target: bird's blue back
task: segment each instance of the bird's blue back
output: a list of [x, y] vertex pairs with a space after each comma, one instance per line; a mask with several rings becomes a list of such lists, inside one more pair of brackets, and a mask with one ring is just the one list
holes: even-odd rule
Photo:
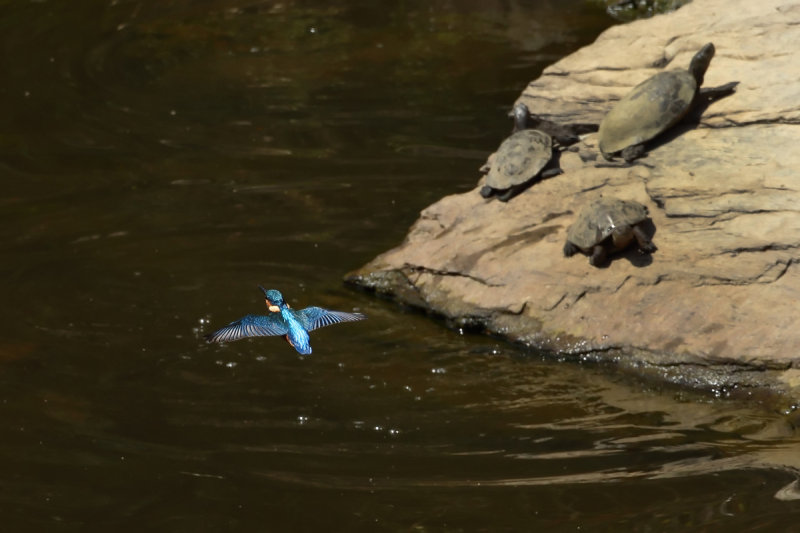
[[290, 308], [286, 307], [281, 310], [280, 315], [288, 329], [287, 340], [300, 354], [307, 355], [312, 353], [308, 331], [301, 320], [302, 312], [297, 312]]

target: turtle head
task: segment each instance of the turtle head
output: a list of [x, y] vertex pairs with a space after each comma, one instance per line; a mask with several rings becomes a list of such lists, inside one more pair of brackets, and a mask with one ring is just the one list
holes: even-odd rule
[[528, 118], [530, 114], [527, 105], [519, 101], [514, 107], [512, 111], [512, 115], [514, 120], [514, 132], [523, 130], [527, 128]]
[[715, 48], [713, 43], [707, 43], [695, 54], [691, 61], [689, 68], [689, 73], [695, 78], [698, 88], [702, 85], [704, 79], [704, 75], [709, 66], [710, 63], [715, 54]]
[[278, 291], [273, 289], [268, 290], [259, 285], [259, 287], [265, 295], [265, 301], [269, 311], [274, 312], [280, 312], [281, 309], [285, 304], [282, 294]]

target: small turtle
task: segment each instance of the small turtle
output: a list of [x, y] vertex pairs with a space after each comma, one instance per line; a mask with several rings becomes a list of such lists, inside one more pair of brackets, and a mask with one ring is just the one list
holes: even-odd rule
[[634, 201], [607, 197], [602, 197], [584, 206], [567, 232], [567, 240], [562, 251], [567, 258], [579, 251], [589, 255], [590, 265], [599, 266], [605, 262], [607, 254], [624, 249], [636, 239], [640, 251], [650, 253], [657, 249], [641, 226], [648, 218], [648, 207]]
[[501, 201], [507, 201], [526, 188], [535, 177], [547, 178], [561, 173], [561, 169], [557, 168], [543, 170], [553, 157], [553, 142], [551, 137], [542, 131], [531, 129], [523, 129], [528, 115], [528, 108], [521, 102], [514, 107], [515, 125], [515, 132], [502, 142], [496, 153], [491, 156], [481, 170], [488, 173], [484, 185], [480, 191], [481, 197], [488, 198], [496, 194]]
[[714, 43], [707, 43], [693, 56], [688, 70], [676, 69], [658, 73], [636, 86], [612, 108], [604, 118], [599, 127], [599, 148], [605, 160], [610, 160], [619, 153], [627, 163], [641, 156], [645, 153], [644, 143], [654, 138], [680, 121], [697, 102], [699, 93], [708, 100], [731, 94], [738, 82], [733, 82], [714, 88], [699, 89], [703, 82], [704, 75], [715, 53]]

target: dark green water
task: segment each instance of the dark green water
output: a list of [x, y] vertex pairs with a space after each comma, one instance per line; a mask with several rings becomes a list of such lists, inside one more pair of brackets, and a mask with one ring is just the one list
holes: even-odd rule
[[[341, 286], [342, 275], [401, 241], [420, 210], [442, 196], [474, 188], [479, 165], [510, 129], [504, 114], [523, 87], [551, 62], [594, 39], [612, 21], [593, 4], [579, 0], [511, 2], [399, 2], [84, 0], [0, 2], [3, 82], [0, 86], [0, 126], [2, 337], [0, 344], [0, 510], [4, 531], [579, 531], [790, 531], [800, 518], [800, 503], [774, 497], [795, 478], [800, 456], [797, 434], [781, 415], [757, 406], [632, 384], [605, 369], [553, 361], [480, 336], [460, 334], [435, 321]], [[365, 312], [370, 320], [315, 331], [313, 356], [301, 358], [280, 339], [254, 339], [217, 347], [202, 343], [201, 335], [244, 314], [265, 311], [256, 283], [281, 289], [295, 307], [314, 305]]]

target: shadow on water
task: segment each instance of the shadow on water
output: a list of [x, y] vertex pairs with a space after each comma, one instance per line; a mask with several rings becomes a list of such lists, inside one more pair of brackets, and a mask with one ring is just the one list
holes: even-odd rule
[[[0, 172], [4, 180], [2, 239], [3, 337], [0, 346], [2, 402], [0, 509], [8, 530], [104, 529], [136, 524], [159, 530], [527, 530], [670, 530], [762, 527], [783, 530], [798, 519], [791, 489], [774, 496], [795, 478], [797, 438], [788, 419], [757, 407], [623, 382], [591, 366], [555, 363], [481, 336], [467, 335], [340, 286], [342, 275], [400, 241], [420, 210], [443, 195], [474, 189], [480, 164], [508, 132], [507, 108], [524, 85], [552, 61], [588, 42], [611, 23], [601, 10], [581, 2], [361, 2], [117, 1], [1, 3], [5, 76], [0, 103]], [[280, 339], [252, 339], [217, 347], [202, 343], [202, 334], [244, 314], [264, 312], [258, 283], [281, 289], [294, 307], [313, 305], [365, 312], [369, 321], [322, 329], [313, 335], [314, 355], [301, 359]]]

